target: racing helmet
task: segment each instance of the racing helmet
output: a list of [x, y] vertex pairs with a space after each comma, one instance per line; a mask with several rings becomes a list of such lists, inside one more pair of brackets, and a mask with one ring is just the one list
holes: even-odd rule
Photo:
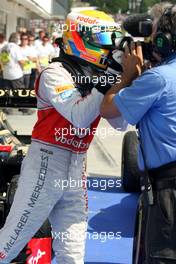
[[93, 10], [84, 10], [76, 13], [72, 12], [68, 14], [63, 32], [63, 49], [66, 54], [74, 56], [78, 59], [83, 60], [101, 69], [106, 69], [108, 64], [108, 57], [111, 51], [115, 48], [113, 39], [119, 38], [122, 39], [122, 34], [120, 26], [116, 23], [112, 17], [101, 11]]

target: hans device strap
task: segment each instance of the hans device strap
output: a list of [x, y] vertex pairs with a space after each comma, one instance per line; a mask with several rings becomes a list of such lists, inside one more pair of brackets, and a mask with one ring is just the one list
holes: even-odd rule
[[[80, 93], [83, 98], [89, 94], [93, 87], [93, 83], [91, 82], [86, 82], [87, 78], [83, 78], [85, 75], [84, 71], [82, 70], [78, 63], [75, 62], [74, 59], [71, 59], [70, 56], [68, 56], [65, 54], [53, 59], [52, 58], [52, 62], [58, 62], [62, 63], [63, 67], [70, 73], [72, 77], [74, 77], [75, 82], [76, 86]], [[85, 82], [82, 81], [86, 80], [85, 81]]]

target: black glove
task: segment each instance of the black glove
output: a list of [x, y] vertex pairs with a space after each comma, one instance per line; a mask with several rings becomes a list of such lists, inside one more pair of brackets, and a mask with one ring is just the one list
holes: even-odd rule
[[116, 75], [114, 75], [105, 73], [99, 77], [99, 82], [97, 84], [96, 83], [94, 87], [101, 93], [105, 95], [107, 91], [111, 88], [114, 83], [116, 83]]
[[100, 92], [105, 95], [106, 93], [112, 86], [114, 84], [117, 82], [117, 78], [123, 71], [122, 65], [121, 64], [121, 60], [123, 52], [119, 50], [114, 50], [116, 51], [113, 51], [109, 60], [109, 65], [104, 73], [103, 78], [103, 83], [102, 80], [102, 76], [99, 77], [99, 81], [100, 80], [95, 86], [96, 89]]

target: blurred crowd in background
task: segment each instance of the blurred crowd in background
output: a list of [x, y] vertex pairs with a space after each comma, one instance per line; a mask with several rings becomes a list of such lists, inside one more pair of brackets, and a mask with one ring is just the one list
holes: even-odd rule
[[48, 35], [46, 31], [40, 30], [37, 37], [36, 37], [30, 32], [17, 33], [15, 32], [11, 34], [7, 41], [5, 37], [1, 32], [0, 35], [0, 88], [11, 89], [16, 89], [20, 88], [29, 89], [34, 89], [34, 83], [36, 78], [43, 69], [47, 67], [52, 58], [59, 56], [59, 46], [55, 40], [57, 37], [57, 35], [53, 35], [51, 39]]

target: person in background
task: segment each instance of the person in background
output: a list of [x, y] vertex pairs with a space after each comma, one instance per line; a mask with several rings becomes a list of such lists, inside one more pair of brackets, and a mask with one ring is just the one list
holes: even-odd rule
[[30, 51], [33, 57], [31, 73], [30, 77], [30, 81], [29, 88], [32, 89], [34, 88], [34, 85], [36, 77], [38, 72], [40, 72], [38, 57], [38, 54], [37, 49], [34, 44], [34, 35], [30, 34], [28, 36], [28, 44], [30, 48]]
[[[4, 34], [0, 33], [0, 52], [1, 50], [7, 43], [7, 40], [6, 42]], [[3, 74], [1, 64], [0, 65], [0, 88], [3, 88], [4, 86]]]
[[21, 88], [25, 88], [22, 68], [24, 64], [22, 53], [20, 48], [17, 44], [19, 40], [19, 37], [18, 33], [12, 33], [9, 38], [9, 43], [8, 43], [1, 49], [0, 54], [0, 63], [3, 71], [4, 85], [6, 88], [15, 89]]
[[45, 35], [45, 33], [42, 29], [40, 32], [39, 30], [39, 37], [35, 40], [34, 45], [37, 47], [41, 45], [42, 44], [42, 40]]
[[0, 34], [0, 51], [7, 43], [7, 42], [5, 38], [5, 35], [1, 33]]
[[30, 80], [31, 71], [32, 67], [32, 63], [33, 55], [30, 48], [28, 44], [28, 35], [26, 33], [22, 33], [21, 36], [20, 41], [21, 39], [20, 47], [24, 63], [22, 69], [23, 69], [24, 81], [25, 88], [27, 89], [29, 88]]
[[58, 44], [58, 39], [62, 39], [62, 35], [56, 32], [53, 32], [52, 37], [52, 43], [54, 50], [54, 56], [52, 57], [59, 57], [60, 51], [59, 42]]
[[49, 65], [49, 61], [53, 58], [55, 53], [54, 48], [50, 42], [49, 43], [49, 39], [48, 36], [45, 35], [42, 40], [42, 45], [38, 46], [37, 50], [38, 52], [39, 61], [40, 69], [42, 70], [48, 66]]

